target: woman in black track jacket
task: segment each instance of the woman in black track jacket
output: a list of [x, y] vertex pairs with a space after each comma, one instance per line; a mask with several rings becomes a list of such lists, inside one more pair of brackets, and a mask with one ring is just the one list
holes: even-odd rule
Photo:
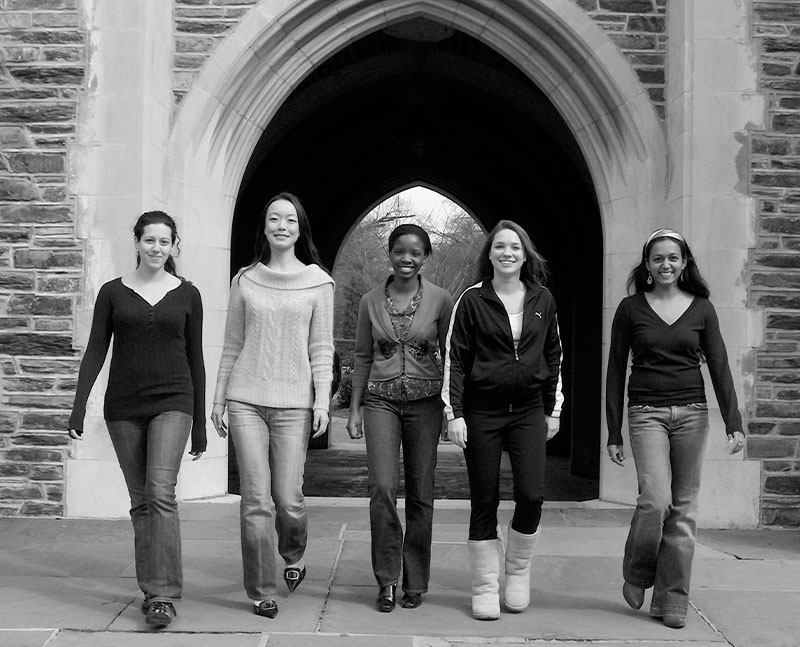
[[499, 617], [499, 543], [497, 529], [501, 449], [507, 448], [513, 470], [515, 510], [508, 532], [505, 563], [506, 579], [505, 604], [508, 611], [519, 612], [528, 607], [530, 596], [530, 565], [538, 537], [541, 513], [546, 441], [558, 432], [562, 399], [560, 385], [561, 346], [553, 296], [543, 285], [547, 266], [523, 228], [511, 221], [503, 220], [490, 233], [477, 264], [481, 282], [465, 290], [456, 303], [447, 338], [442, 396], [448, 421], [448, 435], [454, 443], [464, 449], [470, 483], [471, 511], [468, 545], [472, 575], [472, 610], [475, 618], [489, 620]]

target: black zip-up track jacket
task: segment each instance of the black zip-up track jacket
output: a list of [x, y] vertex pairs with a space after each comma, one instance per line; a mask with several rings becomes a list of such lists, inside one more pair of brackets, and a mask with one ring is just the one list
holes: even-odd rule
[[511, 412], [542, 405], [547, 416], [559, 417], [563, 400], [560, 372], [562, 353], [554, 299], [550, 290], [538, 285], [528, 285], [524, 303], [522, 332], [518, 346], [515, 351], [508, 314], [495, 292], [490, 279], [465, 290], [456, 302], [447, 336], [442, 396], [448, 421], [463, 416], [464, 408], [486, 412]]

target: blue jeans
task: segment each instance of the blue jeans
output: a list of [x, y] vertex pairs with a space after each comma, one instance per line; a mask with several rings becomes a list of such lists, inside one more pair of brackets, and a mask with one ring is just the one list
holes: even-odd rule
[[658, 617], [669, 614], [686, 615], [695, 542], [697, 502], [705, 444], [708, 431], [708, 410], [705, 402], [680, 406], [633, 406], [628, 409], [631, 448], [637, 472], [639, 496], [626, 543], [623, 565], [623, 576], [626, 581], [641, 588], [654, 587], [650, 613]]
[[304, 467], [312, 420], [312, 409], [275, 408], [234, 401], [227, 401], [230, 432], [236, 447], [241, 489], [240, 521], [244, 587], [250, 599], [256, 601], [273, 599], [277, 593], [276, 561], [274, 535], [277, 530], [278, 551], [287, 564], [295, 564], [303, 558], [307, 542], [307, 515], [303, 492]]
[[153, 600], [176, 602], [182, 595], [182, 569], [180, 524], [175, 489], [182, 456], [188, 441], [192, 425], [192, 417], [184, 412], [169, 411], [150, 418], [119, 421], [106, 420], [112, 443], [125, 479], [131, 502], [130, 514], [134, 531], [135, 559], [137, 582], [144, 595]]
[[[390, 401], [368, 393], [365, 398], [363, 415], [368, 467], [368, 490], [370, 502], [371, 549], [373, 570], [379, 586], [383, 587], [398, 582], [402, 565], [402, 590], [411, 593], [427, 593], [430, 570], [433, 508], [434, 502], [434, 476], [439, 438], [442, 425], [443, 403], [438, 396], [403, 402]], [[405, 494], [405, 538], [396, 505], [396, 498], [399, 481], [400, 446], [403, 450]]]
[[535, 533], [540, 523], [543, 498], [547, 432], [543, 407], [537, 407], [511, 413], [502, 411], [482, 412], [465, 410], [464, 416], [467, 427], [467, 444], [464, 452], [469, 478], [471, 508], [469, 539], [479, 541], [497, 538], [497, 514], [500, 498], [500, 468], [502, 449], [507, 448], [512, 470], [515, 507], [511, 525], [514, 530], [523, 534]]

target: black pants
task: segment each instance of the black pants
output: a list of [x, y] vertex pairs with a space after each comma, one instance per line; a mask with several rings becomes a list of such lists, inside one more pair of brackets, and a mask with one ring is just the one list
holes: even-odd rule
[[516, 505], [511, 525], [515, 531], [525, 534], [532, 534], [537, 530], [540, 521], [543, 498], [546, 445], [546, 426], [543, 407], [536, 407], [513, 413], [503, 412], [465, 411], [465, 421], [467, 425], [467, 443], [464, 453], [467, 466], [470, 488], [471, 508], [469, 540], [489, 540], [497, 537], [497, 513], [500, 497], [499, 479], [502, 448], [507, 448], [511, 464], [513, 479], [513, 497]]

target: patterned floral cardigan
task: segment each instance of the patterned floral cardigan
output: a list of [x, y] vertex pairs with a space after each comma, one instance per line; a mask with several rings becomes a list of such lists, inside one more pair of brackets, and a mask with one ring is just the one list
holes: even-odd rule
[[449, 293], [420, 276], [420, 289], [404, 312], [398, 312], [389, 296], [387, 287], [392, 277], [363, 296], [360, 302], [352, 381], [353, 387], [364, 387], [367, 392], [395, 401], [400, 400], [404, 393], [409, 401], [440, 394], [442, 380], [442, 359], [445, 341], [453, 306], [453, 299]]

